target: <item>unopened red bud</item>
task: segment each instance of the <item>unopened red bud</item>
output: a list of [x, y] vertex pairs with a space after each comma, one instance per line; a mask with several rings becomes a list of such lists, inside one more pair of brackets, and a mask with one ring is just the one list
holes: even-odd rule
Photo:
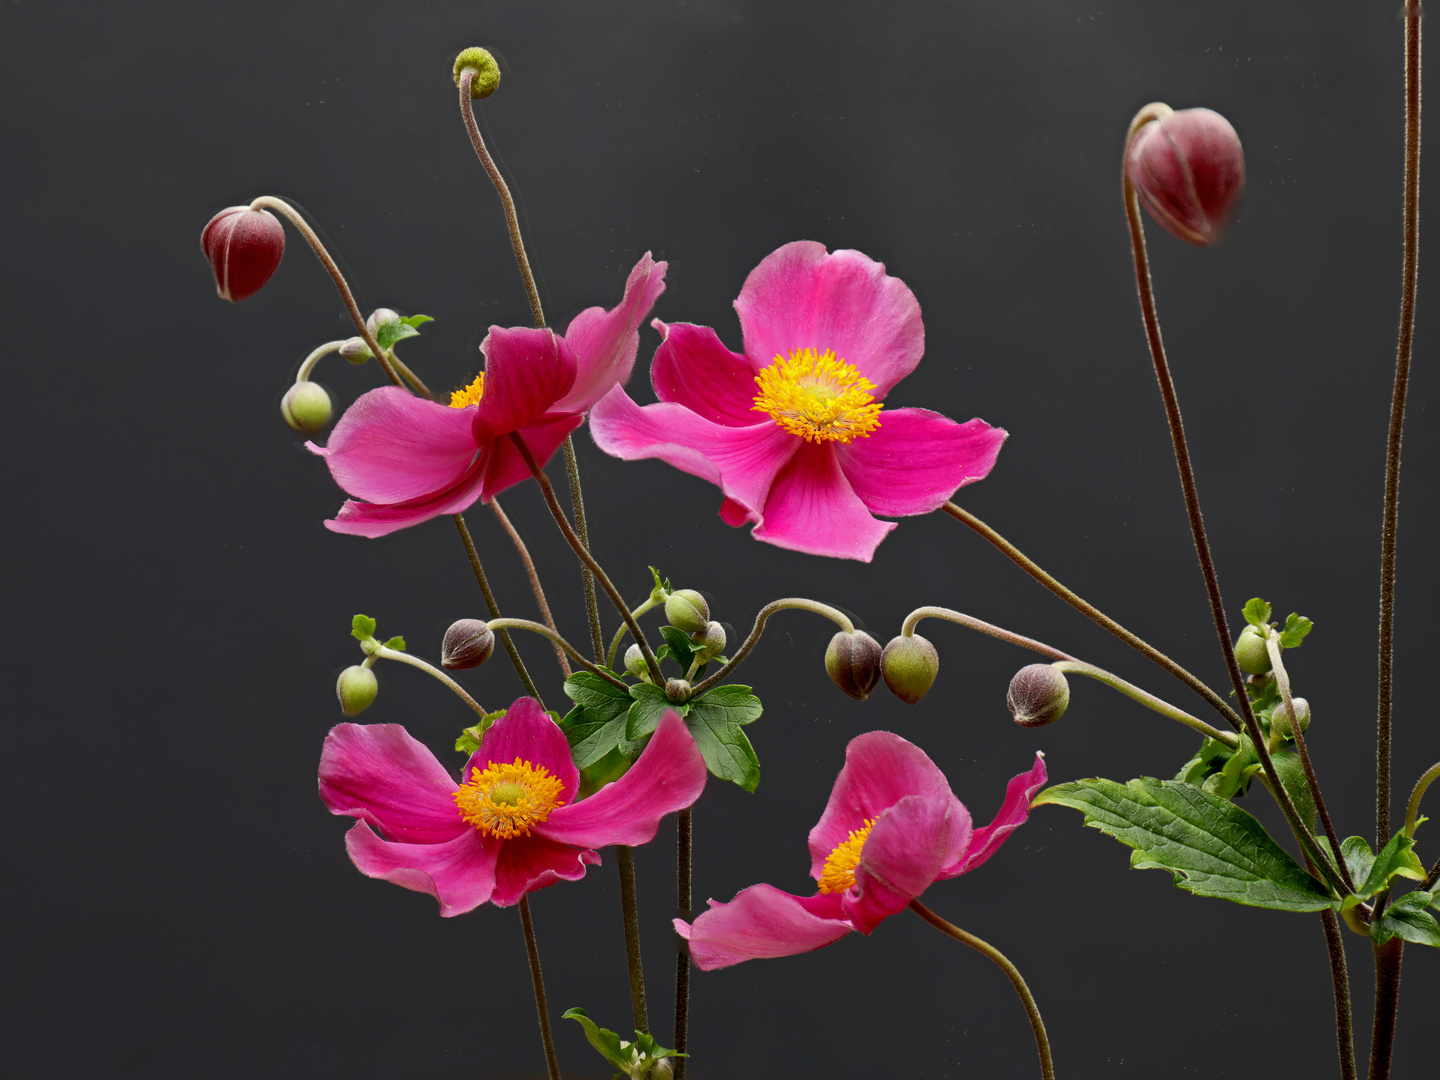
[[846, 632], [841, 631], [832, 637], [825, 655], [826, 670], [833, 682], [849, 696], [857, 700], [865, 700], [881, 679], [882, 648], [875, 639], [862, 631]]
[[1222, 230], [1244, 185], [1244, 159], [1239, 138], [1230, 123], [1211, 109], [1196, 108], [1177, 111], [1164, 118], [1144, 124], [1131, 139], [1124, 166], [1142, 205], [1157, 224], [1181, 240], [1204, 247], [1213, 242]]
[[268, 211], [251, 209], [246, 206], [234, 206], [217, 213], [202, 230], [202, 250], [215, 276], [218, 294], [224, 299], [237, 303], [253, 295], [266, 283], [280, 264], [285, 244], [284, 230], [280, 222]]
[[472, 619], [456, 620], [447, 630], [442, 641], [441, 665], [449, 670], [461, 670], [477, 667], [489, 659], [494, 650], [495, 636], [484, 621]]
[[1023, 668], [1012, 678], [1007, 695], [1007, 706], [1014, 720], [1022, 726], [1031, 727], [1045, 726], [1061, 718], [1068, 707], [1071, 692], [1064, 674], [1048, 664], [1034, 664]]
[[883, 650], [881, 660], [881, 672], [887, 687], [906, 704], [916, 705], [928, 693], [938, 674], [938, 652], [928, 640], [918, 635], [896, 636]]

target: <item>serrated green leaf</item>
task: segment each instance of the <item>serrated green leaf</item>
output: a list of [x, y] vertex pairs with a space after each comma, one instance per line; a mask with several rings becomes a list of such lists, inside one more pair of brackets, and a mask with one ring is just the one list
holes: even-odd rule
[[[1403, 833], [1397, 833], [1373, 859], [1363, 879], [1355, 874], [1352, 867], [1352, 880], [1356, 882], [1357, 888], [1356, 894], [1363, 900], [1374, 896], [1388, 888], [1395, 877], [1402, 877], [1418, 881], [1425, 878], [1425, 869], [1412, 850], [1414, 843], [1413, 839]], [[1345, 851], [1351, 841], [1359, 838], [1351, 838], [1342, 843], [1342, 852], [1346, 852], [1347, 868], [1350, 868], [1349, 853]]]
[[1249, 624], [1262, 628], [1268, 626], [1272, 610], [1271, 605], [1267, 602], [1260, 598], [1253, 598], [1246, 603], [1242, 613]]
[[579, 672], [569, 677], [564, 684], [564, 693], [578, 703], [559, 723], [566, 735], [576, 767], [583, 770], [599, 761], [612, 751], [629, 745], [625, 734], [626, 714], [632, 702], [628, 693], [589, 672]]
[[393, 320], [380, 325], [375, 334], [376, 341], [382, 349], [388, 350], [401, 340], [418, 335], [417, 326], [429, 321], [434, 321], [430, 317], [422, 315]]
[[1292, 613], [1287, 617], [1284, 627], [1280, 633], [1279, 641], [1282, 648], [1298, 648], [1314, 626], [1310, 619]]
[[1371, 936], [1377, 943], [1382, 944], [1395, 937], [1414, 943], [1440, 948], [1440, 925], [1425, 909], [1435, 901], [1431, 893], [1422, 891], [1414, 891], [1399, 898], [1387, 908], [1383, 915], [1371, 923]]
[[695, 709], [685, 720], [706, 763], [708, 770], [719, 779], [734, 783], [752, 793], [758, 785], [760, 778], [758, 758], [746, 734], [737, 722], [717, 718], [713, 712], [709, 714]]
[[356, 614], [352, 619], [352, 636], [358, 640], [363, 641], [373, 637], [377, 626], [376, 621], [368, 616]]
[[574, 673], [565, 680], [563, 688], [565, 694], [578, 704], [588, 707], [601, 708], [612, 702], [621, 704], [623, 708], [628, 708], [631, 699], [628, 691], [616, 686], [588, 671]]
[[1086, 823], [1134, 849], [1130, 864], [1137, 869], [1169, 869], [1180, 889], [1246, 905], [1307, 913], [1333, 906], [1334, 900], [1326, 887], [1309, 875], [1267, 834], [1258, 820], [1228, 801], [1184, 783], [1140, 777], [1124, 785], [1103, 778], [1058, 785], [1040, 793], [1031, 806], [1054, 804], [1082, 810]]
[[703, 715], [709, 722], [721, 722], [742, 725], [752, 723], [762, 715], [763, 707], [760, 699], [753, 694], [750, 686], [731, 684], [715, 687], [691, 701], [691, 716]]
[[390, 649], [398, 651], [406, 651], [406, 643], [404, 637], [396, 635], [384, 643], [384, 647]]
[[683, 715], [688, 709], [688, 705], [674, 706], [668, 701], [663, 690], [649, 683], [639, 683], [630, 687], [630, 694], [633, 700], [628, 709], [628, 717], [625, 734], [632, 742], [641, 739], [652, 733], [667, 708], [674, 708]]

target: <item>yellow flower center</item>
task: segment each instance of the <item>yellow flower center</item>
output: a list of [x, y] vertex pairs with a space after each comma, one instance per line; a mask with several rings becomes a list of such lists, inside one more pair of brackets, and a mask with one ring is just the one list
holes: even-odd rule
[[836, 358], [832, 350], [818, 355], [814, 349], [791, 350], [789, 359], [779, 355], [754, 378], [759, 390], [754, 400], [754, 410], [768, 412], [781, 428], [810, 442], [837, 441], [848, 443], [854, 438], [867, 436], [881, 425], [879, 415], [884, 405], [873, 401], [874, 383], [860, 375], [854, 366]]
[[463, 408], [479, 404], [483, 395], [484, 383], [484, 372], [476, 376], [474, 381], [462, 390], [452, 391], [450, 407], [455, 408]]
[[858, 865], [864, 844], [874, 824], [874, 819], [866, 819], [861, 828], [851, 832], [846, 839], [836, 846], [826, 859], [819, 881], [820, 893], [829, 894], [843, 892], [855, 886], [855, 870]]
[[473, 774], [471, 780], [452, 794], [463, 821], [490, 835], [504, 840], [529, 834], [532, 826], [543, 823], [552, 811], [561, 805], [562, 782], [542, 766], [534, 766], [518, 757], [512, 764], [493, 763], [483, 770]]

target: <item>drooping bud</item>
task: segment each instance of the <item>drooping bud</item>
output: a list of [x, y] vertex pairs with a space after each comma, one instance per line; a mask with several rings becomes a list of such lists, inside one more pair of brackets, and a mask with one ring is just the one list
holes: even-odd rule
[[330, 397], [323, 387], [314, 382], [302, 381], [292, 385], [282, 399], [281, 406], [282, 415], [288, 425], [299, 434], [313, 435], [322, 429], [329, 421], [333, 411]]
[[1048, 664], [1033, 664], [1022, 668], [1012, 679], [1007, 694], [1007, 706], [1014, 720], [1024, 727], [1041, 727], [1060, 719], [1068, 707], [1070, 688], [1064, 674]]
[[372, 355], [362, 336], [348, 338], [338, 351], [340, 355], [349, 362], [357, 365], [365, 363]]
[[1206, 246], [1215, 241], [1244, 185], [1244, 160], [1240, 141], [1232, 126], [1219, 114], [1203, 107], [1177, 111], [1164, 118], [1144, 124], [1132, 137], [1124, 165], [1141, 203], [1154, 221], [1172, 235], [1191, 244]]
[[495, 646], [495, 635], [484, 621], [473, 619], [462, 619], [452, 623], [446, 631], [442, 642], [441, 663], [444, 668], [452, 670], [462, 670], [477, 667], [490, 658]]
[[1271, 663], [1267, 649], [1265, 632], [1253, 625], [1247, 625], [1237, 640], [1234, 651], [1238, 665], [1244, 672], [1254, 675], [1262, 675], [1271, 671]]
[[691, 640], [702, 660], [707, 661], [722, 654], [727, 646], [727, 635], [723, 626], [719, 622], [712, 621], [707, 624], [706, 630], [691, 634]]
[[841, 631], [832, 637], [825, 654], [825, 668], [832, 681], [849, 696], [857, 700], [865, 700], [877, 685], [881, 675], [882, 648], [875, 639], [862, 631], [847, 632]]
[[272, 276], [282, 259], [285, 243], [284, 229], [279, 221], [266, 210], [253, 210], [246, 206], [234, 206], [217, 213], [202, 230], [202, 250], [215, 276], [218, 296], [229, 301], [239, 302], [255, 294]]
[[500, 68], [491, 53], [483, 48], [472, 47], [466, 49], [459, 54], [454, 62], [453, 71], [456, 87], [460, 85], [462, 73], [466, 67], [477, 69], [471, 85], [470, 96], [475, 99], [483, 99], [494, 93], [500, 82]]
[[[1293, 737], [1293, 732], [1290, 716], [1283, 702], [1274, 707], [1272, 715], [1272, 721], [1280, 734], [1284, 737]], [[1293, 697], [1292, 702], [1301, 733], [1307, 732], [1311, 721], [1311, 710], [1307, 700], [1301, 697]]]
[[372, 336], [377, 336], [381, 326], [387, 323], [398, 321], [400, 317], [398, 313], [392, 309], [386, 308], [376, 308], [366, 320], [366, 327]]
[[337, 680], [336, 691], [344, 715], [354, 717], [366, 710], [374, 701], [378, 693], [378, 681], [374, 673], [370, 668], [359, 665], [354, 665], [344, 669]]
[[689, 589], [673, 591], [665, 600], [665, 614], [669, 624], [689, 634], [705, 631], [710, 621], [710, 614], [706, 600], [699, 592]]
[[915, 705], [928, 693], [938, 674], [938, 652], [928, 640], [918, 635], [896, 636], [884, 649], [881, 656], [881, 671], [887, 687], [899, 698], [907, 704]]
[[687, 680], [679, 678], [671, 678], [666, 683], [664, 690], [667, 700], [674, 704], [679, 704], [688, 700], [691, 692], [691, 685]]
[[644, 678], [648, 680], [648, 668], [642, 650], [638, 644], [631, 644], [626, 650], [623, 661], [625, 669], [631, 674], [639, 678]]

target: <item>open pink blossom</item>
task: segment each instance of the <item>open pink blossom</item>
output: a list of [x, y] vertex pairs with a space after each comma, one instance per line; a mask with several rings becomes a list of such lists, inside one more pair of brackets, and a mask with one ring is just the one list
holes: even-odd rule
[[529, 477], [528, 467], [508, 436], [517, 432], [542, 467], [601, 395], [629, 378], [638, 351], [638, 327], [664, 288], [665, 262], [654, 262], [647, 252], [630, 272], [622, 302], [609, 312], [594, 306], [576, 315], [562, 337], [547, 329], [491, 327], [481, 347], [486, 369], [467, 389], [453, 393], [449, 406], [416, 397], [400, 387], [385, 387], [363, 394], [339, 419], [325, 447], [307, 444], [312, 451], [325, 457], [335, 481], [353, 497], [326, 526], [336, 531], [375, 538], [439, 515], [457, 513]]
[[894, 385], [917, 366], [924, 349], [924, 332], [919, 305], [909, 288], [864, 254], [847, 249], [830, 253], [819, 243], [800, 240], [775, 250], [750, 273], [735, 303], [742, 329], [743, 355], [729, 351], [709, 327], [652, 322], [665, 338], [653, 361], [651, 379], [660, 403], [641, 408], [617, 386], [598, 402], [591, 414], [591, 433], [602, 450], [628, 460], [656, 457], [719, 486], [725, 497], [719, 515], [732, 526], [755, 523], [755, 538], [795, 550], [867, 561], [894, 524], [872, 516], [908, 516], [934, 511], [959, 488], [988, 475], [1007, 433], [976, 418], [962, 425], [924, 408], [885, 409], [881, 402]]
[[762, 883], [743, 890], [730, 903], [715, 902], [690, 925], [676, 918], [675, 929], [688, 940], [691, 957], [700, 969], [713, 970], [751, 959], [791, 955], [824, 947], [855, 930], [868, 935], [885, 918], [902, 910], [932, 883], [964, 874], [984, 863], [1028, 816], [1030, 802], [1047, 780], [1042, 754], [1032, 768], [1010, 780], [1002, 807], [991, 824], [974, 830], [968, 810], [953, 794], [942, 772], [918, 747], [890, 732], [876, 731], [853, 739], [823, 815], [809, 836], [813, 875], [820, 892], [803, 898]]
[[653, 839], [661, 817], [691, 805], [703, 790], [707, 769], [690, 733], [675, 711], [667, 711], [631, 770], [586, 799], [574, 802], [579, 777], [565, 736], [534, 699], [522, 698], [488, 729], [457, 782], [426, 748], [398, 725], [339, 725], [326, 737], [319, 770], [320, 795], [332, 813], [360, 818], [345, 836], [348, 852], [361, 873], [437, 897], [443, 917], [462, 914], [486, 902], [512, 906], [527, 893], [564, 880], [577, 880], [600, 859], [593, 848], [613, 844], [638, 845]]

